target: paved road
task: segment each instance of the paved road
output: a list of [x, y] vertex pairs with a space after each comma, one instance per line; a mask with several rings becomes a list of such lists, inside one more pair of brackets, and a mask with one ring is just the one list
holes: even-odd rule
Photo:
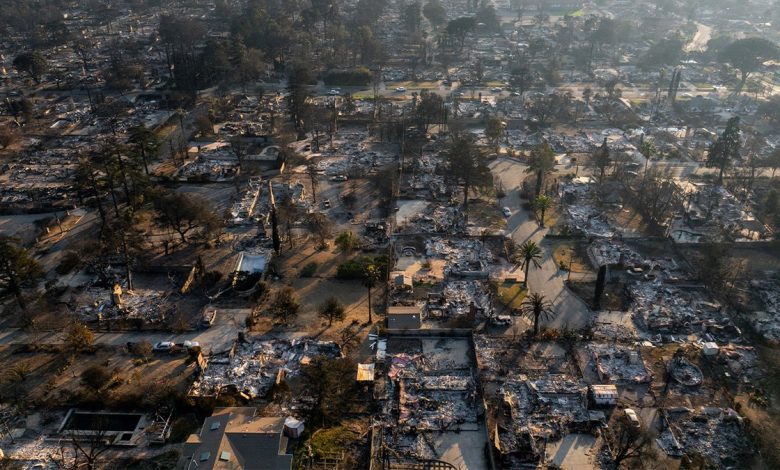
[[512, 160], [501, 158], [491, 163], [492, 171], [501, 181], [507, 192], [506, 197], [501, 200], [501, 205], [511, 208], [512, 215], [508, 220], [507, 231], [518, 245], [530, 240], [540, 244], [544, 250], [544, 256], [540, 269], [532, 268], [529, 273], [528, 285], [531, 291], [543, 293], [552, 303], [556, 318], [541, 324], [560, 329], [567, 328], [571, 329], [582, 328], [591, 322], [594, 314], [580, 299], [565, 287], [566, 273], [559, 270], [553, 259], [549, 243], [543, 239], [548, 230], [540, 228], [529, 211], [522, 208], [519, 196], [519, 189], [522, 182], [528, 175], [526, 165]]
[[[227, 352], [237, 338], [238, 332], [245, 330], [245, 321], [250, 311], [249, 309], [224, 309], [218, 311], [217, 319], [211, 328], [181, 333], [159, 332], [138, 332], [134, 331], [111, 333], [96, 333], [94, 343], [102, 346], [124, 347], [129, 342], [136, 342], [147, 340], [153, 344], [163, 341], [169, 341], [180, 344], [186, 341], [194, 341], [200, 344], [205, 355], [216, 354]], [[61, 331], [45, 332], [34, 335], [29, 334], [17, 328], [8, 328], [0, 331], [0, 346], [27, 344], [34, 342], [41, 344], [63, 344], [64, 336]]]

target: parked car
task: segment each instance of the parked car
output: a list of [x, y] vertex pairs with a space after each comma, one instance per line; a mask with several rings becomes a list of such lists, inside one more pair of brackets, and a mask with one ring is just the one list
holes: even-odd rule
[[512, 213], [510, 209], [507, 207], [503, 207], [502, 210], [503, 215], [506, 217], [511, 217]]
[[339, 91], [335, 89], [330, 89], [327, 94], [331, 96], [336, 96], [340, 95], [340, 93]]
[[401, 86], [400, 86], [396, 88], [395, 91], [400, 93], [401, 92], [405, 92], [408, 90], [405, 87]]
[[167, 352], [172, 351], [175, 345], [173, 342], [167, 341], [157, 342], [153, 347], [153, 351], [156, 352]]
[[332, 177], [331, 176], [331, 181], [338, 182], [344, 182], [348, 180], [348, 177], [345, 175], [336, 175]]

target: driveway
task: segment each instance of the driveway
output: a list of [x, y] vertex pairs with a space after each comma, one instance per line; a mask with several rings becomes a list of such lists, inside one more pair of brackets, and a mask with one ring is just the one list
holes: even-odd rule
[[597, 439], [593, 435], [587, 434], [569, 434], [559, 441], [548, 444], [546, 449], [548, 460], [552, 462], [555, 467], [564, 470], [590, 470], [596, 467], [593, 459], [596, 448]]

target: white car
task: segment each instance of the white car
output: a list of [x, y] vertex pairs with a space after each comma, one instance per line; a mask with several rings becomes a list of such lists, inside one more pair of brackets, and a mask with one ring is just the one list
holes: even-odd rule
[[511, 217], [512, 213], [510, 209], [507, 207], [503, 207], [502, 210], [503, 215], [508, 218], [509, 217]]
[[407, 91], [405, 87], [400, 86], [395, 89], [396, 92], [405, 92]]
[[170, 351], [174, 348], [175, 344], [172, 342], [168, 341], [163, 341], [155, 344], [153, 348], [153, 351], [158, 352], [166, 352]]
[[338, 90], [332, 89], [326, 93], [331, 96], [336, 96], [340, 95], [340, 92]]

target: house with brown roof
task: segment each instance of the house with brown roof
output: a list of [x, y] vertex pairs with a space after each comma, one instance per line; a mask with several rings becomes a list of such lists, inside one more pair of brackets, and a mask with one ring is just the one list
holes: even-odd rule
[[185, 443], [182, 457], [177, 468], [181, 470], [218, 470], [223, 469], [240, 470], [291, 470], [293, 456], [287, 452], [288, 438], [284, 433], [285, 417], [259, 417], [255, 408], [251, 407], [216, 408], [211, 417], [207, 418], [199, 432], [190, 436]]

